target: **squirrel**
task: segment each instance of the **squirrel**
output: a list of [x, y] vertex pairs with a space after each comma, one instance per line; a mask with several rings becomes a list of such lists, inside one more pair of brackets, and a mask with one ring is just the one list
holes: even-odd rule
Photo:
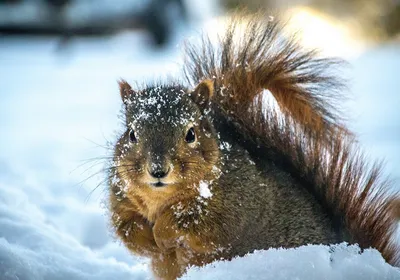
[[[119, 80], [120, 92], [123, 103], [124, 131], [116, 142], [108, 171], [110, 220], [116, 234], [132, 253], [150, 258], [154, 277], [161, 279], [175, 279], [181, 276], [189, 266], [201, 266], [220, 259], [228, 260], [256, 250], [278, 247], [289, 248], [307, 244], [358, 243], [361, 248], [375, 247], [391, 265], [399, 265], [399, 247], [393, 238], [400, 215], [400, 196], [390, 189], [390, 181], [381, 175], [380, 163], [367, 164], [353, 134], [346, 127], [336, 104], [343, 96], [345, 84], [333, 71], [343, 63], [340, 59], [320, 58], [316, 51], [303, 49], [294, 36], [284, 36], [284, 25], [277, 19], [261, 14], [240, 14], [233, 18], [216, 46], [206, 36], [200, 44], [188, 43], [185, 47], [184, 75], [186, 82], [172, 82], [149, 85], [134, 90], [126, 80]], [[265, 95], [272, 95], [277, 104], [265, 102]]]

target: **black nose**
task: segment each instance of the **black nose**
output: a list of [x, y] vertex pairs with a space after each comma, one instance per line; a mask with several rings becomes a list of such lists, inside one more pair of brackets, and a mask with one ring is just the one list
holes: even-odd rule
[[166, 177], [167, 173], [168, 175], [169, 170], [154, 170], [150, 172], [150, 175], [155, 178], [159, 178], [158, 179]]
[[160, 164], [152, 164], [150, 168], [148, 169], [148, 173], [153, 177], [159, 179], [163, 178], [167, 176], [170, 170], [168, 166], [164, 166]]
[[168, 159], [164, 156], [160, 156], [157, 154], [151, 157], [149, 162], [148, 163], [148, 174], [155, 178], [159, 179], [163, 178], [167, 176], [170, 170], [170, 163]]

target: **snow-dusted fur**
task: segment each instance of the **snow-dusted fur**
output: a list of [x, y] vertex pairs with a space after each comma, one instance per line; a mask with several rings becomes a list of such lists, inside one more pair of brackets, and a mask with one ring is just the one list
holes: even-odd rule
[[[399, 195], [389, 194], [387, 180], [379, 177], [380, 169], [379, 164], [367, 165], [352, 136], [340, 120], [335, 101], [340, 100], [343, 84], [332, 75], [332, 68], [340, 64], [337, 60], [319, 58], [315, 52], [305, 51], [292, 39], [285, 37], [279, 22], [260, 15], [246, 16], [236, 16], [216, 47], [206, 38], [201, 45], [187, 45], [186, 52], [185, 73], [194, 90], [177, 83], [149, 85], [135, 90], [125, 81], [120, 81], [120, 91], [123, 102], [126, 128], [117, 141], [109, 170], [110, 182], [110, 208], [113, 224], [119, 237], [132, 252], [152, 258], [153, 271], [160, 278], [173, 279], [181, 275], [189, 265], [201, 266], [221, 258], [228, 259], [259, 249], [274, 247], [292, 247], [312, 243], [330, 244], [342, 241], [357, 242], [363, 248], [376, 247], [390, 263], [395, 264], [397, 247], [392, 238], [398, 219]], [[280, 113], [274, 108], [266, 107], [261, 95], [266, 90], [270, 91], [279, 105]]]

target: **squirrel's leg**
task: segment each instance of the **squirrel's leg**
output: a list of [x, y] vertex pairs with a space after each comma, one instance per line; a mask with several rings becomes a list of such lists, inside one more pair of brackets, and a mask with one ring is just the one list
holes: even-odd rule
[[171, 252], [175, 253], [175, 258], [179, 268], [179, 273], [183, 274], [188, 266], [201, 266], [220, 258], [221, 251], [219, 249], [221, 244], [220, 240], [216, 240], [216, 234], [206, 224], [216, 224], [207, 222], [208, 216], [202, 217], [201, 222], [189, 219], [184, 222], [176, 217], [172, 208], [163, 213], [161, 216], [156, 219], [153, 230], [155, 240], [160, 250], [167, 254]]
[[170, 253], [163, 253], [153, 256], [151, 263], [152, 269], [154, 274], [157, 279], [170, 280], [174, 280], [181, 276], [184, 272], [184, 268], [178, 263], [175, 251], [171, 251]]
[[117, 234], [127, 247], [131, 251], [138, 255], [150, 257], [156, 254], [161, 253], [155, 241], [152, 228], [152, 224], [148, 220], [138, 213], [134, 211], [134, 208], [130, 207], [126, 207], [128, 202], [125, 203], [121, 202], [114, 207], [112, 217], [112, 222]]

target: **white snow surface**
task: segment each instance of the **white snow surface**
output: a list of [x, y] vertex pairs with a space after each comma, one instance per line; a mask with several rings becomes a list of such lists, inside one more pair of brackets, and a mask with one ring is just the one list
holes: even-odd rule
[[146, 264], [137, 263], [133, 265], [118, 261], [112, 257], [106, 257], [84, 246], [78, 241], [69, 235], [59, 230], [47, 221], [47, 215], [31, 202], [29, 196], [16, 185], [0, 183], [0, 280], [7, 280], [19, 279], [24, 280], [36, 280], [74, 279], [78, 280], [101, 279], [145, 279], [149, 277], [149, 272]]
[[330, 246], [316, 245], [303, 246], [293, 249], [273, 249], [258, 251], [240, 258], [236, 258], [230, 261], [218, 261], [201, 268], [193, 267], [180, 279], [203, 280], [223, 280], [227, 279], [234, 280], [250, 279], [279, 280], [361, 280], [391, 280], [400, 279], [400, 269], [388, 265], [383, 259], [378, 251], [373, 249], [368, 249], [360, 253], [360, 248], [356, 245], [349, 246], [345, 243]]
[[[102, 145], [108, 140], [114, 140], [114, 131], [121, 127], [117, 117], [120, 107], [117, 79], [124, 78], [129, 82], [161, 79], [176, 71], [179, 51], [178, 43], [188, 35], [180, 30], [171, 45], [159, 53], [143, 44], [143, 34], [126, 33], [107, 39], [74, 40], [66, 49], [59, 49], [54, 39], [0, 39], [0, 269], [0, 280], [37, 280], [98, 279], [102, 280], [143, 279], [152, 278], [147, 261], [129, 254], [124, 246], [114, 240], [109, 231], [102, 201], [106, 193], [104, 185], [91, 192], [103, 178], [103, 173], [93, 177], [103, 166], [103, 160], [86, 161], [91, 158], [106, 156], [108, 151]], [[333, 252], [327, 246], [306, 246], [291, 250], [275, 249], [259, 252], [228, 262], [218, 262], [201, 269], [192, 268], [183, 279], [400, 279], [399, 271], [385, 263], [377, 251], [368, 249], [359, 255], [357, 247], [340, 245]], [[360, 135], [361, 143], [372, 158], [383, 157], [387, 158], [387, 172], [400, 179], [400, 96], [398, 92], [400, 81], [394, 73], [400, 73], [400, 52], [397, 45], [387, 45], [368, 51], [352, 61], [351, 75], [352, 89], [355, 96], [348, 111], [352, 113], [351, 125]]]

